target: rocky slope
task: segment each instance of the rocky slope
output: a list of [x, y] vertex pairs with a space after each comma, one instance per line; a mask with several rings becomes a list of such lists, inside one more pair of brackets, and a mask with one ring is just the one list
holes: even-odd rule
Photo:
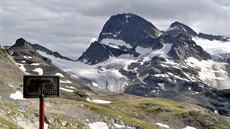
[[22, 82], [22, 77], [23, 75], [17, 66], [17, 65], [13, 58], [9, 55], [5, 49], [0, 46], [0, 85], [1, 89], [0, 92], [0, 98], [5, 98], [5, 96], [10, 96], [11, 93], [16, 91], [16, 89], [21, 88]]
[[9, 52], [13, 58], [17, 63], [17, 64], [22, 72], [27, 75], [44, 75], [59, 76], [60, 78], [61, 94], [66, 96], [67, 97], [71, 97], [71, 96], [75, 91], [76, 89], [80, 89], [85, 90], [83, 89], [90, 90], [90, 89], [85, 86], [73, 76], [70, 75], [60, 69], [54, 65], [52, 64], [52, 60], [39, 54], [33, 47], [33, 45], [24, 39], [22, 38], [21, 38], [17, 40], [15, 44], [8, 49]]

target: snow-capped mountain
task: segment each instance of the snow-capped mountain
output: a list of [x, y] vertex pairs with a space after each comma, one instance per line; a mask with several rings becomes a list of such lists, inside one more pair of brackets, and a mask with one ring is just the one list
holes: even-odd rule
[[208, 38], [201, 37], [191, 28], [183, 23], [175, 22], [171, 24], [168, 30], [164, 32], [159, 30], [151, 23], [137, 15], [133, 14], [119, 14], [113, 16], [107, 21], [102, 30], [97, 41], [93, 42], [89, 47], [76, 62], [56, 57], [49, 55], [45, 52], [39, 51], [40, 54], [52, 60], [54, 64], [67, 72], [72, 74], [82, 81], [90, 86], [96, 92], [102, 93], [110, 91], [113, 92], [123, 92], [140, 96], [157, 97], [162, 97], [176, 100], [192, 102], [224, 115], [230, 115], [230, 102], [227, 96], [229, 93], [227, 89], [230, 89], [229, 83], [230, 79], [229, 50], [229, 39], [224, 40], [216, 38], [210, 41], [210, 37], [216, 37], [210, 34]]
[[[220, 100], [210, 99], [207, 94], [211, 92], [214, 96], [218, 96], [214, 89], [222, 90], [225, 89], [230, 89], [229, 83], [230, 77], [229, 63], [225, 62], [220, 62], [214, 59], [217, 55], [210, 52], [205, 43], [199, 42], [196, 40], [204, 40], [208, 42], [222, 42], [226, 47], [229, 43], [227, 39], [225, 40], [214, 38], [216, 40], [210, 40], [210, 37], [216, 37], [210, 34], [208, 37], [201, 36], [188, 26], [184, 24], [177, 22], [172, 23], [166, 32], [162, 32], [149, 22], [138, 16], [133, 14], [119, 14], [113, 16], [107, 21], [102, 30], [97, 41], [93, 42], [87, 50], [82, 55], [78, 60], [98, 70], [91, 73], [95, 75], [92, 83], [95, 83], [103, 89], [108, 89], [113, 91], [123, 91], [127, 93], [143, 96], [155, 96], [181, 100], [185, 98], [189, 98], [188, 100], [202, 105], [211, 109], [218, 108], [212, 103], [219, 103]], [[103, 83], [102, 79], [96, 80], [100, 76], [107, 78], [113, 77], [114, 81], [112, 82], [106, 79]], [[111, 71], [115, 71], [121, 75], [115, 78], [112, 74], [106, 74]], [[115, 82], [123, 83], [123, 85], [117, 85]], [[225, 55], [230, 53], [227, 49]], [[225, 102], [226, 98], [222, 98]], [[212, 48], [216, 50], [219, 48]]]

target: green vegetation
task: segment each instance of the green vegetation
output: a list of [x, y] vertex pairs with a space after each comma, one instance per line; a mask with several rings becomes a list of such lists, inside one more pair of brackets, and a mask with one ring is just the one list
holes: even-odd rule
[[[199, 128], [203, 128], [208, 127], [214, 129], [225, 129], [230, 128], [230, 121], [227, 120], [220, 116], [200, 107], [189, 103], [181, 103], [159, 98], [146, 98], [128, 95], [122, 94], [113, 94], [109, 95], [96, 96], [100, 98], [106, 98], [114, 101], [110, 104], [100, 104], [84, 103], [85, 106], [91, 110], [103, 115], [109, 116], [116, 119], [119, 119], [131, 125], [142, 128], [146, 129], [151, 128], [151, 129], [158, 128], [154, 123], [161, 122], [166, 124], [175, 123], [175, 125], [178, 123], [184, 123], [184, 125], [188, 125], [193, 126]], [[122, 95], [125, 99], [122, 99]]]
[[[128, 126], [132, 127], [136, 127], [140, 129], [157, 129], [161, 128], [155, 124], [158, 123], [162, 123], [168, 125], [172, 128], [183, 128], [189, 125], [198, 128], [223, 129], [230, 129], [230, 118], [221, 116], [207, 110], [196, 105], [188, 103], [181, 103], [159, 98], [147, 98], [124, 94], [96, 95], [91, 95], [80, 92], [77, 98], [74, 100], [62, 98], [58, 98], [46, 99], [46, 116], [51, 124], [49, 128], [60, 128], [72, 129], [70, 128], [82, 129], [86, 127], [88, 123], [92, 123], [96, 121], [104, 121], [110, 123], [113, 121], [118, 121], [124, 123]], [[38, 101], [36, 100], [29, 101], [29, 100], [19, 102], [9, 101], [5, 102], [1, 101], [0, 104], [0, 127], [4, 128], [8, 128], [17, 129], [22, 127], [16, 124], [15, 118], [19, 118], [27, 122], [34, 123], [34, 119], [35, 117], [34, 113], [38, 113]], [[101, 104], [91, 103], [85, 100], [85, 99], [89, 97], [96, 99], [109, 100], [113, 102], [110, 104]], [[17, 106], [23, 104], [30, 107], [24, 111], [20, 110]], [[85, 119], [91, 119], [88, 121]]]
[[22, 129], [22, 127], [20, 127], [10, 120], [8, 120], [8, 119], [1, 116], [0, 117], [0, 126], [1, 128], [12, 129]]

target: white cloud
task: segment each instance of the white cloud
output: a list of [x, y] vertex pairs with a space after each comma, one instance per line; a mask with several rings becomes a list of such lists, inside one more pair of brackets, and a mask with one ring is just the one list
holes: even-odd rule
[[50, 1], [30, 0], [14, 0], [10, 1], [0, 1], [0, 41], [5, 45], [13, 45], [17, 38], [22, 37], [33, 43], [38, 43], [48, 47], [52, 50], [57, 50], [62, 54], [76, 58], [80, 56], [83, 51], [89, 46], [92, 37], [98, 37], [99, 34], [103, 26], [110, 16], [120, 13], [129, 12], [137, 14], [150, 21], [158, 28], [164, 30], [173, 22], [177, 20], [192, 27], [195, 31], [230, 36], [230, 3], [223, 0], [189, 0], [185, 1], [171, 0], [165, 0], [161, 1], [157, 0], [146, 0], [142, 1], [134, 0], [111, 0], [107, 1], [103, 0], [89, 1], [80, 0], [76, 1], [70, 1], [54, 0]]
[[98, 41], [96, 40], [98, 39], [94, 37], [92, 38], [91, 38], [90, 42]]

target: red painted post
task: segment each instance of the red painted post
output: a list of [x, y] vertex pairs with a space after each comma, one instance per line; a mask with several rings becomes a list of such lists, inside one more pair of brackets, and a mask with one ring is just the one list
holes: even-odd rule
[[40, 103], [39, 107], [40, 113], [39, 118], [40, 122], [39, 125], [39, 129], [44, 129], [44, 95], [43, 93], [40, 97]]

